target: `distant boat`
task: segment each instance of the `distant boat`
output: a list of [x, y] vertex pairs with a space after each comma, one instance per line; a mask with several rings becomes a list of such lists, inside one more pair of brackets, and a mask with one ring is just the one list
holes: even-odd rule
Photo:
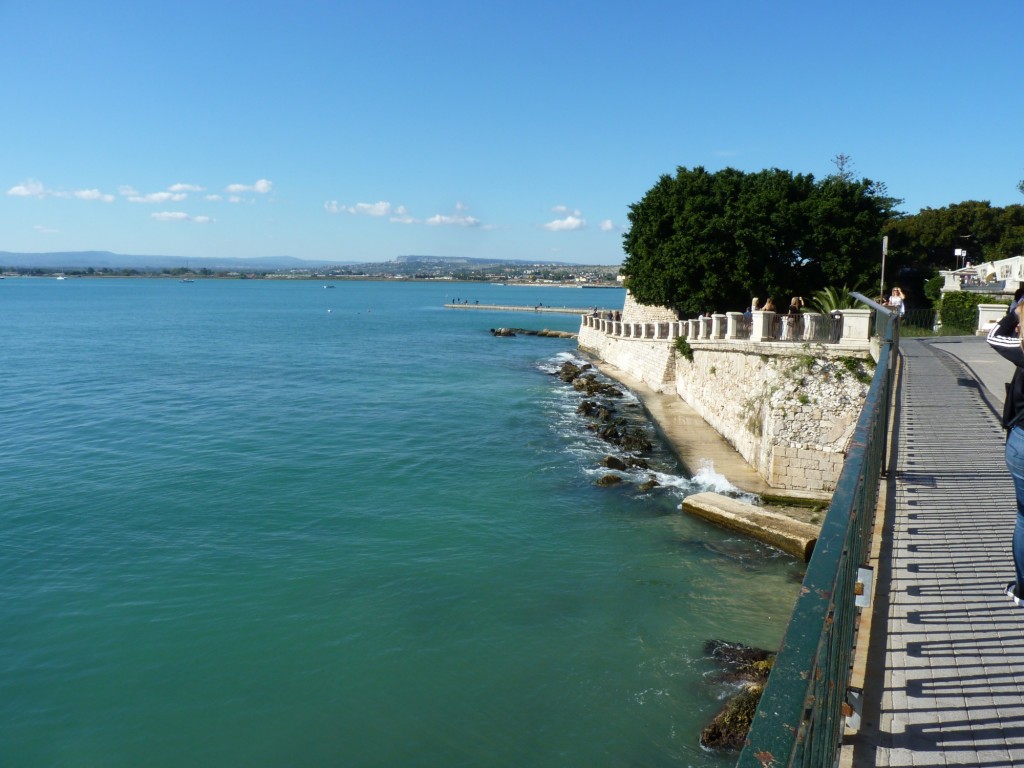
[[190, 278], [181, 278], [180, 282], [187, 283], [191, 283], [195, 282], [194, 279]]
[[329, 285], [324, 285], [324, 288], [327, 289], [331, 289], [335, 288], [335, 285], [331, 284]]
[[59, 280], [65, 280], [66, 278], [66, 277], [62, 275], [59, 275], [54, 279]]

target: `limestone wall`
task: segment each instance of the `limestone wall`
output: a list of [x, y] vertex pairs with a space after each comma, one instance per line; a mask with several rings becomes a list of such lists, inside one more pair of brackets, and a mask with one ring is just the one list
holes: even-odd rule
[[[585, 318], [579, 333], [580, 349], [628, 373], [658, 392], [675, 392], [721, 435], [727, 439], [768, 484], [779, 489], [830, 492], [834, 489], [875, 368], [865, 348], [835, 345], [749, 341], [688, 340], [694, 359], [688, 360], [678, 353], [673, 339], [626, 337], [589, 326]], [[670, 309], [639, 305], [627, 294], [621, 323], [662, 323], [675, 321], [676, 313]]]
[[631, 294], [627, 292], [622, 312], [622, 323], [652, 323], [673, 322], [679, 319], [677, 311], [668, 308], [645, 305], [639, 303], [634, 300]]
[[603, 333], [599, 330], [582, 326], [579, 332], [578, 345], [581, 350], [611, 364], [643, 382], [653, 390], [660, 392], [672, 392], [675, 378], [675, 348], [671, 342], [664, 340], [650, 340], [617, 338]]
[[824, 348], [777, 347], [766, 355], [762, 345], [752, 344], [739, 348], [735, 344], [693, 343], [693, 362], [678, 357], [675, 380], [676, 393], [734, 446], [772, 487], [827, 492], [834, 490], [874, 369], [873, 363], [867, 355], [842, 355]]

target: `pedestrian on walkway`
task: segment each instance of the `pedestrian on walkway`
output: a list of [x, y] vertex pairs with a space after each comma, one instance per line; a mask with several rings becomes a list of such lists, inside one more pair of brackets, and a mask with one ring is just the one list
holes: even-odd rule
[[1012, 542], [1012, 548], [1015, 571], [1015, 581], [1008, 583], [1005, 588], [1005, 594], [1013, 600], [1016, 605], [1024, 607], [1024, 345], [1024, 341], [1021, 337], [1021, 322], [1024, 315], [1024, 302], [1019, 304], [990, 330], [987, 340], [991, 347], [1015, 365], [1015, 371], [1007, 387], [1002, 420], [1003, 427], [1007, 430], [1005, 450], [1005, 460], [1014, 483], [1017, 513]]

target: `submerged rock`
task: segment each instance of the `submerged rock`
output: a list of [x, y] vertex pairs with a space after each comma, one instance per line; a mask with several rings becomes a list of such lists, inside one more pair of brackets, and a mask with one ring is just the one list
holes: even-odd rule
[[715, 659], [723, 668], [714, 678], [719, 681], [742, 685], [741, 691], [734, 695], [703, 730], [700, 737], [700, 744], [707, 748], [738, 750], [743, 747], [775, 656], [772, 652], [736, 643], [712, 640], [705, 643], [705, 653]]
[[743, 747], [763, 690], [763, 685], [752, 685], [745, 688], [727, 702], [725, 706], [702, 732], [700, 738], [700, 744], [706, 748], [734, 750], [738, 751]]
[[622, 471], [627, 469], [627, 464], [623, 460], [611, 455], [607, 455], [599, 461], [601, 465], [610, 469]]
[[660, 484], [654, 477], [650, 477], [648, 480], [638, 485], [638, 491], [643, 492], [649, 492], [655, 488], [660, 486]]
[[619, 484], [622, 482], [622, 478], [618, 475], [614, 474], [605, 474], [595, 483], [600, 487], [607, 487]]

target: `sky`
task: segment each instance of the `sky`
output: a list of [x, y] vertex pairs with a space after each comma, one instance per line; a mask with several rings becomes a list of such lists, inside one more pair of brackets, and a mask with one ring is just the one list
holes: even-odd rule
[[177, 0], [173, 3], [60, 0], [0, 0], [0, 47], [6, 64], [0, 82], [0, 250], [26, 252], [100, 250], [128, 254], [247, 258], [280, 255], [341, 262], [374, 262], [415, 255], [557, 261], [586, 264], [619, 264], [629, 209], [664, 175], [683, 167], [791, 170], [820, 178], [836, 171], [835, 156], [848, 155], [855, 175], [884, 183], [906, 214], [972, 199], [1000, 206], [1024, 202], [1016, 184], [1024, 177], [1024, 3], [1019, 0], [837, 3], [735, 0], [480, 2], [346, 2]]

